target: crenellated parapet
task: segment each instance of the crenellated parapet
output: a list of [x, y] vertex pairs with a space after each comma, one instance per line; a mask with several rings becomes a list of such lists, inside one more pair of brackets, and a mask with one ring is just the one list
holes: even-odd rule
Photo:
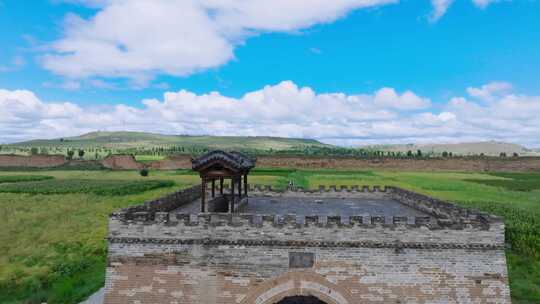
[[[454, 204], [393, 186], [369, 186], [365, 185], [341, 186], [337, 187], [332, 185], [328, 187], [321, 185], [315, 190], [305, 190], [301, 188], [288, 189], [279, 191], [274, 189], [269, 185], [250, 185], [250, 192], [254, 195], [277, 196], [290, 195], [315, 196], [319, 195], [332, 196], [356, 197], [363, 194], [372, 194], [383, 195], [424, 213], [429, 216], [412, 217], [404, 216], [372, 216], [368, 215], [336, 216], [308, 216], [300, 221], [308, 225], [313, 223], [314, 219], [318, 222], [326, 221], [340, 223], [368, 225], [376, 224], [391, 225], [405, 224], [409, 225], [424, 226], [430, 229], [448, 228], [459, 229], [470, 226], [488, 229], [490, 224], [502, 222], [500, 218], [489, 214], [458, 206]], [[175, 223], [188, 215], [178, 214], [163, 214], [173, 211], [182, 205], [187, 204], [200, 197], [200, 186], [197, 185], [139, 205], [120, 210], [111, 216], [124, 221], [151, 222], [163, 217]], [[271, 222], [280, 223], [290, 223], [291, 219], [301, 217], [289, 215], [222, 214], [213, 214], [214, 218], [218, 216], [224, 219], [229, 217], [240, 218], [258, 218], [271, 219]], [[201, 217], [209, 217], [211, 214], [202, 214]], [[221, 200], [218, 196], [215, 200]]]
[[400, 244], [413, 244], [404, 246], [446, 246], [450, 248], [501, 248], [504, 244], [504, 224], [493, 225], [486, 229], [469, 225], [457, 227], [445, 221], [428, 217], [404, 217], [396, 216], [390, 217], [363, 215], [359, 216], [310, 216], [288, 215], [237, 214], [217, 213], [184, 214], [161, 212], [137, 212], [132, 219], [127, 219], [118, 214], [112, 216], [109, 225], [109, 241], [115, 242], [195, 244], [199, 243], [218, 244], [288, 244], [302, 244], [302, 246], [315, 246], [321, 242], [335, 246], [394, 246], [396, 242]]
[[271, 224], [277, 227], [282, 226], [307, 227], [311, 226], [328, 227], [351, 227], [357, 225], [367, 226], [378, 225], [383, 225], [387, 226], [396, 225], [424, 226], [433, 229], [438, 229], [442, 227], [448, 227], [448, 221], [444, 220], [440, 220], [427, 216], [383, 216], [361, 215], [354, 216], [300, 215], [286, 215], [272, 214], [268, 215], [258, 214], [205, 213], [191, 214], [168, 212], [143, 212], [125, 213], [115, 213], [110, 217], [129, 224], [169, 224], [182, 223], [189, 226], [198, 225], [211, 225], [216, 226], [225, 225], [236, 226], [241, 225], [260, 226], [264, 224]]
[[[302, 246], [315, 246], [321, 242], [335, 246], [393, 246], [397, 243], [424, 248], [431, 246], [451, 246], [448, 248], [461, 248], [484, 249], [504, 247], [504, 224], [499, 218], [483, 213], [463, 208], [450, 203], [398, 188], [389, 186], [320, 187], [316, 190], [289, 189], [281, 192], [275, 191], [269, 186], [255, 186], [252, 190], [252, 194], [269, 196], [304, 195], [310, 197], [321, 195], [349, 197], [359, 196], [381, 195], [393, 199], [422, 212], [426, 216], [383, 216], [366, 214], [354, 215], [298, 215], [227, 213], [220, 212], [202, 213], [180, 213], [170, 208], [176, 205], [162, 199], [122, 210], [111, 215], [109, 226], [109, 242], [168, 243], [186, 243], [247, 244], [270, 243], [276, 245], [304, 244]], [[173, 194], [185, 200], [194, 197], [199, 193], [198, 186]]]
[[349, 228], [357, 226], [366, 227], [380, 226], [390, 228], [397, 226], [405, 226], [418, 228], [422, 227], [432, 230], [446, 229], [459, 230], [471, 228], [482, 230], [489, 230], [490, 226], [484, 224], [481, 219], [472, 218], [468, 220], [454, 221], [443, 218], [438, 218], [427, 216], [392, 216], [370, 215], [338, 215], [334, 216], [320, 215], [299, 215], [291, 214], [287, 215], [273, 214], [204, 213], [192, 214], [169, 212], [154, 212], [141, 211], [130, 213], [117, 212], [110, 217], [126, 224], [150, 225], [154, 224], [171, 225], [182, 224], [188, 226], [200, 225], [205, 226], [246, 226], [259, 227], [265, 225], [272, 225], [276, 227], [308, 228], [314, 226], [332, 228], [338, 227], [343, 228]]
[[164, 196], [160, 198], [153, 200], [147, 201], [140, 205], [137, 205], [123, 209], [113, 214], [122, 214], [128, 217], [135, 216], [135, 214], [142, 212], [150, 213], [161, 212], [168, 212], [178, 208], [183, 205], [188, 204], [197, 199], [200, 198], [201, 194], [200, 190], [201, 186], [200, 185], [196, 185]]
[[331, 185], [328, 186], [324, 185], [319, 185], [317, 189], [305, 189], [301, 187], [297, 187], [282, 189], [277, 189], [269, 185], [261, 185], [257, 184], [253, 185], [249, 184], [248, 186], [250, 191], [255, 192], [288, 192], [311, 193], [325, 193], [348, 192], [363, 192], [365, 193], [386, 192], [389, 187], [376, 185], [372, 186], [364, 185], [339, 185], [341, 186]]
[[472, 209], [461, 207], [455, 204], [443, 200], [437, 199], [432, 197], [396, 187], [386, 187], [389, 195], [394, 199], [405, 205], [447, 221], [460, 222], [472, 222], [477, 224], [489, 226], [492, 223], [496, 223], [503, 221], [499, 217]]

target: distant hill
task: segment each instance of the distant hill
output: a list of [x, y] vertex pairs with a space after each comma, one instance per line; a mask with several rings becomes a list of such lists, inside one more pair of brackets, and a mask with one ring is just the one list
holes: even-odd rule
[[479, 155], [483, 153], [485, 155], [497, 156], [501, 153], [505, 153], [509, 156], [513, 155], [514, 152], [522, 156], [527, 156], [540, 155], [538, 151], [531, 150], [516, 144], [492, 141], [488, 141], [486, 142], [456, 143], [457, 144], [420, 144], [388, 145], [382, 145], [368, 146], [369, 149], [397, 152], [403, 152], [420, 150], [424, 153], [430, 153], [441, 154], [445, 151], [457, 155]]
[[311, 147], [333, 147], [312, 139], [287, 138], [273, 137], [253, 137], [221, 136], [198, 136], [176, 135], [168, 135], [139, 132], [107, 132], [99, 131], [85, 134], [80, 136], [43, 140], [34, 140], [12, 144], [11, 146], [28, 147], [76, 147], [81, 148], [100, 147], [116, 149], [164, 147], [171, 146], [196, 147], [202, 147], [214, 149], [237, 149], [286, 150], [294, 148], [310, 146]]

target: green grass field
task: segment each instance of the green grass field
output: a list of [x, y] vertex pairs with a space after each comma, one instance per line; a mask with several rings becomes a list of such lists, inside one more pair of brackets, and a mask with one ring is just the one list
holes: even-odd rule
[[144, 163], [152, 162], [153, 161], [157, 161], [165, 159], [165, 156], [159, 155], [135, 155], [135, 157], [136, 161]]
[[[114, 210], [143, 202], [200, 182], [198, 176], [187, 170], [169, 171], [151, 171], [149, 177], [143, 178], [135, 171], [62, 171], [0, 171], [0, 253], [0, 303], [76, 303], [103, 286], [106, 255], [106, 235], [108, 215]], [[462, 205], [487, 211], [505, 217], [507, 226], [507, 241], [510, 247], [507, 253], [513, 303], [540, 303], [540, 173], [516, 174], [427, 173], [409, 172], [268, 169], [254, 169], [250, 177], [250, 184], [270, 184], [283, 189], [291, 179], [298, 186], [317, 189], [318, 185], [393, 185], [452, 201]], [[104, 190], [115, 188], [120, 192]]]
[[70, 179], [66, 180], [52, 179], [53, 180], [36, 181], [9, 183], [0, 186], [0, 193], [42, 194], [55, 194], [90, 193], [100, 195], [109, 195], [113, 196], [135, 194], [159, 188], [174, 186], [174, 182], [170, 181], [149, 180], [141, 181], [104, 180], [80, 179]]

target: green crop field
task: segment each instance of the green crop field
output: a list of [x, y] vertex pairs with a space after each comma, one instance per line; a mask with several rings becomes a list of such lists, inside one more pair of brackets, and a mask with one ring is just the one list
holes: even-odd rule
[[42, 194], [58, 194], [81, 193], [89, 193], [101, 195], [126, 195], [139, 193], [159, 188], [173, 186], [175, 182], [169, 181], [150, 180], [140, 181], [102, 180], [80, 179], [75, 179], [61, 180], [56, 179], [33, 182], [26, 182], [8, 183], [0, 186], [0, 193]]
[[[199, 182], [199, 176], [188, 170], [168, 171], [151, 171], [149, 177], [142, 177], [135, 171], [80, 170], [22, 171], [0, 171], [0, 280], [0, 303], [76, 303], [101, 287], [104, 282], [107, 225], [108, 215], [115, 210], [152, 199]], [[505, 173], [489, 174], [472, 173], [360, 171], [271, 169], [254, 169], [250, 177], [250, 184], [270, 184], [282, 189], [292, 180], [295, 185], [307, 188], [316, 188], [320, 185], [394, 185], [502, 216], [506, 219], [508, 248], [507, 254], [513, 303], [540, 303], [540, 173], [514, 174]]]
[[41, 181], [46, 180], [54, 178], [53, 177], [42, 175], [0, 175], [0, 184], [5, 183], [29, 182], [32, 181]]
[[136, 155], [135, 157], [136, 161], [144, 163], [148, 162], [157, 161], [165, 159], [165, 156], [157, 155]]

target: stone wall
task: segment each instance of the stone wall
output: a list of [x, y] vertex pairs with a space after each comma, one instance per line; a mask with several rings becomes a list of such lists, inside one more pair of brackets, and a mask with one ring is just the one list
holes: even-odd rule
[[68, 162], [63, 155], [35, 155], [31, 156], [9, 155], [0, 155], [0, 167], [18, 167], [41, 168], [54, 167], [66, 164]]
[[120, 170], [138, 170], [143, 168], [144, 166], [143, 164], [136, 161], [132, 155], [111, 155], [102, 160], [101, 163], [105, 168]]
[[493, 158], [464, 158], [432, 159], [391, 159], [387, 158], [377, 159], [366, 159], [331, 157], [333, 158], [304, 157], [284, 156], [282, 157], [257, 157], [257, 166], [262, 167], [312, 168], [353, 169], [359, 170], [370, 169], [400, 170], [413, 171], [471, 171], [473, 172], [486, 171], [496, 172], [501, 171], [540, 171], [540, 157], [505, 158], [507, 159]]
[[127, 221], [128, 220], [140, 218], [146, 218], [150, 214], [154, 215], [159, 212], [169, 212], [174, 210], [185, 204], [187, 204], [201, 197], [201, 186], [198, 185], [175, 192], [154, 200], [148, 201], [142, 204], [123, 209], [111, 215], [112, 218], [120, 218]]
[[184, 169], [191, 169], [192, 167], [191, 156], [187, 155], [174, 155], [162, 160], [154, 161], [149, 164], [149, 167], [153, 169], [167, 170]]
[[[340, 157], [324, 158], [325, 157], [275, 156], [259, 156], [257, 160], [257, 166], [264, 167], [309, 169], [326, 168], [357, 170], [371, 170], [375, 169], [413, 171], [437, 171], [500, 172], [504, 171], [525, 172], [540, 171], [540, 157], [531, 157], [509, 158], [504, 159], [496, 158], [462, 158], [440, 159], [364, 159]], [[0, 155], [0, 167], [53, 167], [68, 163], [62, 155], [42, 155], [30, 156]], [[137, 170], [146, 166], [136, 161], [132, 155], [112, 155], [101, 161], [104, 167], [115, 170]], [[170, 170], [181, 169], [191, 169], [191, 157], [187, 155], [178, 155], [162, 160], [150, 162], [147, 166], [152, 169]]]
[[[297, 168], [302, 169], [307, 168], [311, 169], [324, 168], [357, 170], [376, 169], [393, 170], [416, 171], [458, 171], [479, 172], [486, 171], [493, 172], [508, 171], [523, 172], [540, 171], [540, 157], [500, 158], [489, 157], [483, 158], [473, 158], [421, 159], [392, 159], [388, 158], [374, 159], [363, 159], [347, 157], [271, 156], [258, 156], [257, 161], [257, 167]], [[188, 155], [179, 155], [166, 159], [150, 163], [150, 168], [161, 169], [191, 169], [191, 157]]]
[[[169, 208], [149, 208], [137, 210], [124, 210], [112, 215], [109, 224], [109, 254], [106, 281], [106, 303], [245, 303], [272, 304], [287, 296], [302, 295], [313, 295], [330, 304], [361, 303], [510, 303], [504, 247], [504, 223], [498, 218], [466, 209], [405, 190], [391, 187], [331, 187], [313, 191], [275, 192], [266, 186], [251, 189], [258, 195], [328, 195], [332, 196], [387, 195], [430, 214], [426, 217], [336, 216], [291, 216], [211, 213], [201, 214], [181, 214], [161, 211]], [[200, 188], [196, 186], [189, 191], [197, 192]]]

